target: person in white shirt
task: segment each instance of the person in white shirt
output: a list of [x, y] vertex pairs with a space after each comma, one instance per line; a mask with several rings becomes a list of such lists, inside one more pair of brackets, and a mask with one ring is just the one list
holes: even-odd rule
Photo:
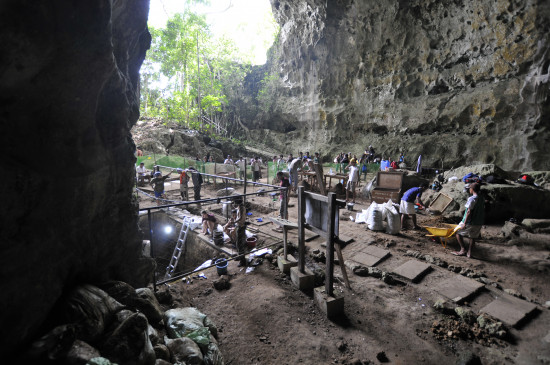
[[149, 180], [147, 182], [151, 181], [150, 180], [150, 178], [147, 174], [147, 170], [144, 166], [144, 164], [142, 161], [139, 166], [136, 169], [136, 171], [138, 179], [138, 186], [143, 186], [145, 183], [145, 179]]
[[350, 201], [349, 197], [350, 193], [351, 193], [353, 197], [353, 201], [351, 202], [355, 203], [356, 197], [356, 187], [359, 177], [359, 170], [357, 166], [356, 165], [356, 160], [354, 159], [353, 158], [349, 165], [344, 169], [349, 169], [349, 177], [346, 186], [346, 203]]
[[260, 177], [260, 173], [261, 161], [258, 157], [251, 159], [251, 163], [253, 175], [253, 181], [255, 182], [259, 181]]
[[244, 180], [245, 170], [245, 162], [246, 162], [244, 157], [240, 157], [235, 163], [238, 169], [239, 175], [239, 179]]
[[228, 164], [233, 165], [234, 163], [234, 162], [231, 157], [231, 155], [227, 155], [227, 157], [224, 161], [224, 164]]
[[302, 168], [302, 163], [303, 165], [302, 159], [297, 158], [292, 160], [289, 164], [290, 177], [290, 181], [292, 188], [292, 189], [295, 193], [297, 191], [298, 177], [298, 170]]

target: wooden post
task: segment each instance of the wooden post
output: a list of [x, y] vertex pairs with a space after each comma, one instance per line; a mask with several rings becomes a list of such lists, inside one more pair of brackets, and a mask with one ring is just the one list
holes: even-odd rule
[[325, 287], [325, 291], [328, 296], [333, 296], [334, 267], [334, 247], [335, 225], [335, 215], [337, 206], [336, 203], [336, 193], [329, 193], [328, 198], [328, 210], [329, 218], [327, 226], [327, 235], [326, 258], [326, 270]]
[[320, 193], [323, 195], [326, 195], [326, 191], [325, 182], [323, 174], [323, 169], [321, 164], [315, 163], [312, 165], [314, 166], [314, 170], [316, 174], [317, 181], [320, 189]]
[[[214, 166], [214, 175], [217, 175], [217, 164], [215, 161]], [[217, 181], [215, 177], [214, 178], [214, 189], [216, 189], [216, 183]]]
[[298, 243], [298, 255], [299, 253], [298, 266], [299, 272], [305, 274], [305, 230], [304, 226], [305, 204], [305, 190], [304, 186], [299, 186], [298, 189]]
[[[246, 190], [247, 182], [246, 184], [247, 178], [247, 160], [248, 159], [244, 158], [244, 175], [243, 179], [244, 183], [244, 188], [243, 195], [244, 193], [243, 200], [243, 204], [246, 203]], [[285, 258], [286, 260], [286, 255]]]
[[352, 289], [351, 288], [348, 278], [346, 268], [345, 268], [343, 256], [341, 250], [340, 245], [339, 243], [335, 243], [335, 247], [338, 258], [340, 265], [339, 265], [341, 269], [345, 284], [348, 289]]
[[287, 255], [287, 226], [285, 225], [283, 225], [283, 256], [286, 262], [287, 260], [288, 262]]

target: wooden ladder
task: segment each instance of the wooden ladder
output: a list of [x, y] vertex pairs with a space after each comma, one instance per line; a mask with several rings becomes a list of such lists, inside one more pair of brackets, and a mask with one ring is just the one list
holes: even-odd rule
[[169, 264], [166, 269], [165, 280], [171, 278], [177, 266], [182, 253], [184, 250], [187, 237], [191, 221], [192, 218], [184, 217], [179, 235], [176, 244], [172, 257]]

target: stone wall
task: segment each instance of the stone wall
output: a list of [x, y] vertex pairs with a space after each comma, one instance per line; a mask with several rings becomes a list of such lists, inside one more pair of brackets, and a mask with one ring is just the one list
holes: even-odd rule
[[137, 227], [137, 206], [132, 197], [135, 146], [129, 131], [139, 115], [139, 69], [150, 43], [150, 37], [146, 24], [149, 6], [149, 0], [113, 0], [36, 2], [16, 0], [6, 0], [0, 6], [0, 41], [3, 45], [0, 60], [0, 143], [3, 157], [0, 190], [3, 200], [1, 207], [0, 252], [1, 291], [0, 318], [3, 327], [0, 353], [11, 351], [18, 345], [40, 333], [40, 327], [59, 296], [77, 282], [97, 282], [107, 279], [119, 279], [139, 287], [149, 282], [152, 263], [140, 257], [141, 247]]
[[[495, 1], [433, 0], [368, 0], [308, 1], [272, 0], [274, 14], [281, 27], [278, 42], [270, 54], [270, 74], [277, 76], [277, 90], [273, 95], [274, 106], [271, 113], [260, 113], [246, 124], [258, 129], [253, 135], [260, 141], [266, 141], [283, 152], [318, 151], [330, 157], [341, 151], [360, 154], [371, 143], [383, 157], [397, 158], [401, 150], [411, 163], [422, 153], [426, 165], [444, 164], [444, 168], [475, 163], [495, 163], [507, 170], [550, 170], [550, 147], [546, 142], [550, 137], [549, 67], [550, 2], [538, 0]], [[294, 124], [297, 130], [284, 132], [280, 126]]]

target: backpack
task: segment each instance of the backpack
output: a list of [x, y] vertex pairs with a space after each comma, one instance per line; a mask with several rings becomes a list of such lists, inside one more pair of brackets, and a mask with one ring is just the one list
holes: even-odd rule
[[534, 179], [532, 176], [525, 174], [524, 174], [520, 176], [520, 177], [517, 181], [518, 183], [528, 185], [533, 185], [535, 180]]

